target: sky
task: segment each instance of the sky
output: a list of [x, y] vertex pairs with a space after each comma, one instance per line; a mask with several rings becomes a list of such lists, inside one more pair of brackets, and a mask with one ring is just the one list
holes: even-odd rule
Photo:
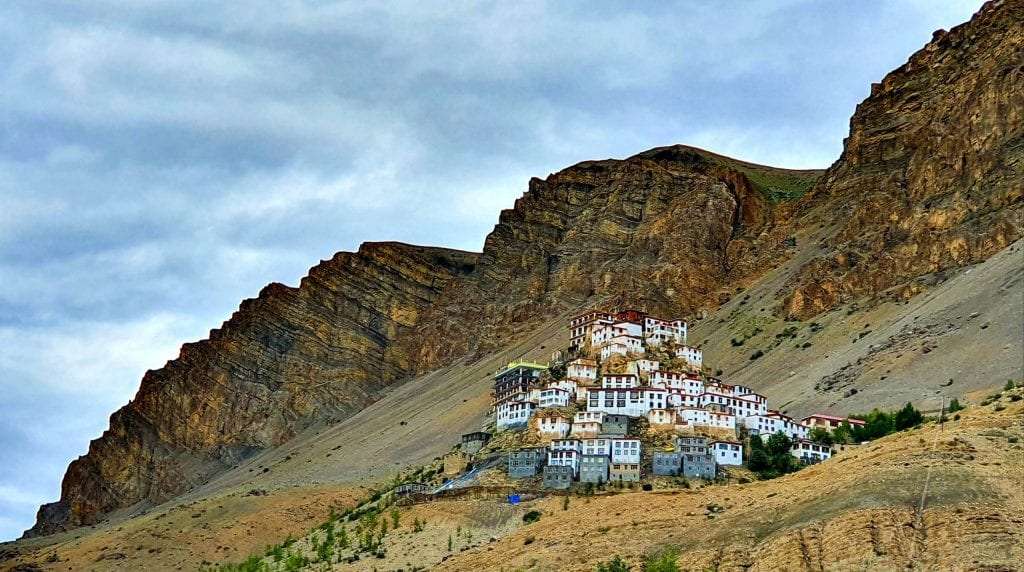
[[838, 157], [855, 106], [882, 77], [930, 40], [932, 31], [965, 22], [981, 3], [963, 0], [598, 2], [564, 1], [471, 2], [252, 0], [242, 3], [195, 0], [3, 0], [0, 11], [0, 540], [13, 539], [32, 524], [39, 504], [57, 500], [64, 469], [107, 427], [109, 414], [132, 398], [143, 373], [175, 357], [182, 343], [204, 337], [271, 280], [294, 285], [317, 262], [366, 241], [394, 240], [479, 251], [501, 208], [510, 208], [532, 175], [542, 177], [582, 160], [629, 156], [652, 147], [682, 142], [753, 162], [793, 168], [825, 168]]

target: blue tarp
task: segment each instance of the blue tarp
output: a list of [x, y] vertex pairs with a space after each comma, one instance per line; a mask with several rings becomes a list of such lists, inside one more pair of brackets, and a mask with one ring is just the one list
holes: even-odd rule
[[520, 501], [520, 495], [516, 494], [514, 495], [510, 495], [508, 498], [508, 502], [512, 504], [518, 504]]

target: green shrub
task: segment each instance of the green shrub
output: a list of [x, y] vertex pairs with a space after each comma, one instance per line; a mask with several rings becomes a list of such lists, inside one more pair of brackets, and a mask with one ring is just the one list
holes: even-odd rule
[[669, 546], [664, 548], [654, 555], [649, 556], [645, 559], [644, 568], [644, 572], [680, 572], [677, 562], [679, 552], [677, 548], [673, 546]]
[[1008, 391], [1013, 390], [1016, 386], [1013, 380], [1012, 379], [1008, 379], [1004, 387], [1004, 391]]
[[524, 523], [529, 524], [539, 521], [542, 515], [539, 511], [535, 510], [531, 510], [525, 514], [522, 519]]
[[605, 563], [599, 563], [596, 572], [630, 572], [630, 567], [621, 558], [620, 556], [616, 555], [613, 559]]
[[765, 355], [764, 351], [757, 349], [749, 358], [749, 360], [753, 361]]
[[649, 491], [653, 490], [653, 487], [651, 483], [644, 483], [641, 487], [643, 491]]
[[948, 408], [948, 413], [954, 413], [963, 409], [964, 408], [959, 402], [957, 398], [953, 398], [950, 402]]

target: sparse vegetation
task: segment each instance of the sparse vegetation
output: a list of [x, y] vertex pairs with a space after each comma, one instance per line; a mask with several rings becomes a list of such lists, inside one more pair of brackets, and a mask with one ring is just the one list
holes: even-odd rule
[[655, 554], [649, 556], [645, 559], [644, 568], [644, 572], [679, 572], [680, 569], [677, 563], [679, 552], [678, 548], [674, 546], [669, 546], [662, 549]]
[[622, 560], [620, 556], [616, 555], [613, 559], [607, 562], [599, 563], [596, 572], [629, 572], [631, 568]]
[[541, 517], [541, 513], [536, 510], [532, 510], [523, 515], [522, 519], [525, 524], [530, 524], [539, 521]]

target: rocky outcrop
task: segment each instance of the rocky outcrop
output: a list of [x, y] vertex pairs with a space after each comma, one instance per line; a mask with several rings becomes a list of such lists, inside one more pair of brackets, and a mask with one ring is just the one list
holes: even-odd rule
[[[879, 84], [854, 115], [843, 155], [822, 177], [820, 171], [787, 171], [746, 163], [685, 146], [658, 148], [627, 159], [583, 162], [543, 179], [534, 179], [512, 209], [503, 211], [481, 254], [387, 243], [364, 245], [356, 254], [342, 253], [314, 268], [297, 288], [271, 284], [204, 341], [184, 346], [179, 358], [146, 375], [134, 400], [111, 417], [110, 429], [67, 469], [60, 502], [42, 507], [32, 536], [92, 522], [113, 509], [174, 497], [256, 451], [281, 444], [316, 421], [344, 417], [368, 404], [380, 390], [403, 378], [505, 345], [550, 316], [586, 305], [631, 306], [669, 316], [697, 314], [786, 259], [794, 232], [806, 227], [835, 226], [819, 259], [799, 269], [782, 311], [792, 317], [803, 318], [865, 295], [908, 295], [916, 291], [916, 278], [985, 258], [1022, 235], [1022, 165], [1024, 161], [1022, 3], [990, 2], [972, 22], [942, 34]], [[814, 184], [812, 192], [793, 204], [778, 201], [798, 197]]]
[[[591, 161], [578, 164], [543, 179], [531, 179], [528, 190], [511, 209], [502, 212], [498, 223], [486, 240], [478, 268], [457, 297], [436, 307], [425, 322], [423, 340], [430, 340], [421, 347], [421, 364], [428, 366], [452, 357], [499, 347], [525, 328], [557, 313], [586, 304], [635, 307], [654, 313], [676, 316], [689, 315], [718, 300], [718, 292], [725, 284], [765, 271], [766, 267], [748, 262], [770, 254], [777, 256], [783, 249], [779, 240], [761, 235], [774, 219], [768, 185], [779, 179], [808, 188], [822, 172], [781, 170], [742, 163], [683, 145], [655, 149], [624, 160]], [[743, 170], [757, 169], [758, 183]]]
[[422, 313], [456, 280], [472, 273], [478, 254], [392, 243], [364, 244], [358, 253], [341, 253], [313, 268], [296, 289], [275, 283], [266, 287], [257, 298], [244, 301], [237, 312], [206, 340], [184, 345], [179, 357], [158, 370], [147, 371], [135, 399], [111, 416], [110, 428], [90, 444], [89, 453], [71, 463], [63, 481], [60, 501], [40, 508], [37, 525], [26, 533], [31, 536], [95, 522], [104, 513], [142, 501], [160, 502], [184, 492], [220, 470], [261, 449], [282, 444], [313, 421], [341, 417], [363, 408], [379, 390], [416, 369], [413, 356], [402, 339], [418, 325]]
[[1024, 4], [1017, 1], [997, 1], [986, 4], [973, 20], [948, 31], [937, 31], [930, 43], [873, 87], [870, 97], [856, 108], [843, 154], [795, 210], [801, 215], [796, 224], [838, 223], [837, 233], [826, 243], [828, 255], [803, 268], [784, 309], [792, 317], [805, 318], [863, 295], [905, 297], [918, 292], [917, 277], [982, 261], [1024, 235]]

